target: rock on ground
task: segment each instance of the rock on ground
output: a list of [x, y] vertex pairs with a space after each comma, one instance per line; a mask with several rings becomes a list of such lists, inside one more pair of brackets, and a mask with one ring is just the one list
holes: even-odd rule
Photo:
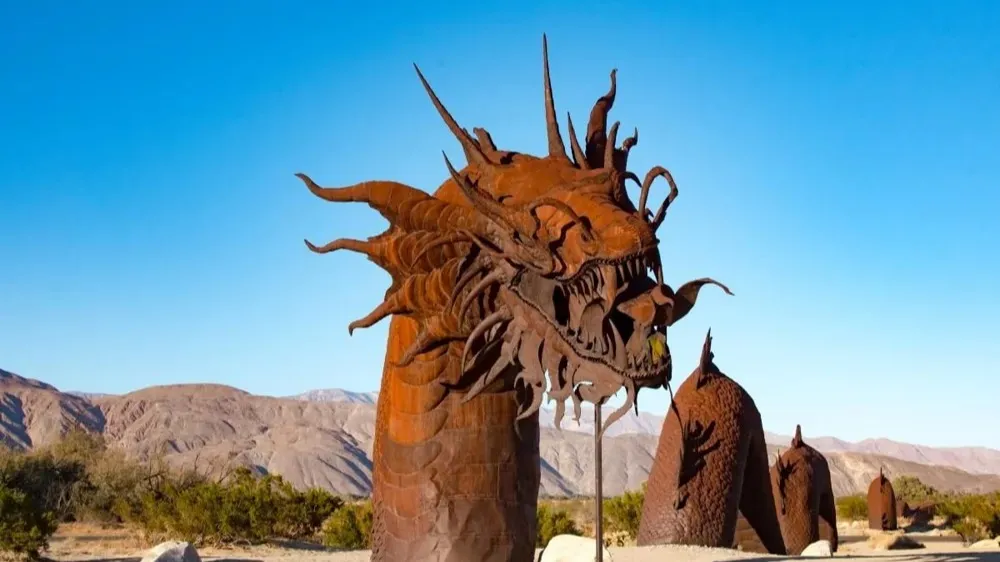
[[809, 545], [801, 552], [800, 556], [807, 557], [829, 557], [833, 555], [830, 542], [826, 540], [819, 540]]
[[995, 550], [1000, 548], [1000, 539], [996, 538], [991, 539], [986, 539], [978, 541], [968, 546], [970, 549], [983, 550]]
[[154, 547], [142, 558], [141, 562], [201, 562], [201, 559], [195, 548], [189, 542], [169, 541], [160, 544]]
[[923, 544], [903, 534], [887, 534], [873, 535], [869, 538], [868, 542], [871, 548], [876, 551], [893, 550], [919, 549], [924, 548]]
[[[558, 535], [553, 537], [542, 551], [539, 562], [593, 562], [596, 558], [596, 542], [594, 538], [589, 538], [572, 535]], [[604, 562], [611, 562], [612, 558], [607, 549], [602, 547]]]

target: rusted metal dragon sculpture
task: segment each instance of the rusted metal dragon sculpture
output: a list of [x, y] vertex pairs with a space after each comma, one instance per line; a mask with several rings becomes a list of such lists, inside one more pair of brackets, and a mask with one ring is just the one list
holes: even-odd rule
[[742, 514], [769, 553], [784, 555], [786, 551], [775, 507], [768, 464], [768, 456], [760, 414], [752, 398], [740, 385], [720, 371], [714, 362], [709, 332], [704, 344], [699, 365], [677, 390], [662, 428], [655, 459], [650, 473], [637, 540], [639, 545], [672, 543], [729, 548], [735, 544], [738, 513]]
[[776, 459], [776, 463], [771, 468], [771, 476], [775, 501], [787, 554], [798, 555], [810, 544], [822, 539], [829, 541], [833, 552], [837, 551], [839, 539], [836, 521], [836, 506], [832, 488], [831, 475], [828, 462], [821, 453], [803, 441], [801, 427], [797, 425], [790, 447]]
[[[458, 171], [445, 156], [449, 178], [432, 194], [394, 181], [370, 181], [347, 187], [321, 187], [303, 174], [298, 175], [314, 195], [331, 202], [365, 202], [389, 221], [388, 230], [367, 240], [339, 239], [322, 246], [306, 245], [318, 254], [343, 249], [363, 253], [393, 277], [383, 302], [369, 315], [350, 324], [351, 333], [392, 315], [377, 411], [373, 457], [374, 561], [530, 561], [535, 546], [537, 498], [540, 474], [538, 411], [545, 391], [556, 404], [556, 424], [564, 417], [566, 399], [572, 400], [578, 419], [582, 401], [598, 404], [623, 389], [626, 402], [609, 416], [604, 428], [636, 406], [638, 390], [665, 386], [673, 370], [665, 329], [690, 312], [702, 286], [718, 283], [706, 277], [684, 284], [676, 292], [664, 283], [656, 233], [679, 192], [668, 170], [657, 165], [641, 181], [626, 168], [629, 152], [638, 142], [637, 132], [617, 146], [618, 122], [607, 129], [607, 117], [616, 96], [615, 71], [611, 73], [611, 89], [593, 105], [582, 148], [567, 115], [571, 157], [567, 153], [557, 119], [543, 37], [543, 83], [548, 155], [540, 157], [498, 149], [488, 131], [475, 127], [471, 134], [455, 121], [417, 69], [417, 73], [440, 116], [461, 145], [468, 164]], [[663, 177], [671, 190], [654, 214], [645, 206], [654, 180]], [[637, 206], [625, 191], [627, 179], [641, 186]]]

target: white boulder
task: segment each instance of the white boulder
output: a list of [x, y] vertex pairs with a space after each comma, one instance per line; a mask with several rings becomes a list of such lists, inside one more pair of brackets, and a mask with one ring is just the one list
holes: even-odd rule
[[[551, 539], [540, 555], [539, 562], [594, 562], [596, 558], [596, 543], [594, 538], [589, 538], [572, 535], [557, 535]], [[607, 549], [602, 547], [603, 551], [603, 561], [612, 562], [611, 556]]]
[[987, 539], [981, 540], [970, 545], [969, 544], [969, 548], [979, 550], [995, 550], [1000, 549], [1000, 539], [996, 538], [991, 539]]
[[828, 540], [819, 540], [807, 546], [800, 555], [804, 557], [829, 557], [833, 556], [831, 544]]
[[142, 558], [141, 562], [201, 562], [201, 559], [194, 546], [187, 542], [175, 541], [169, 541], [160, 544], [154, 547]]

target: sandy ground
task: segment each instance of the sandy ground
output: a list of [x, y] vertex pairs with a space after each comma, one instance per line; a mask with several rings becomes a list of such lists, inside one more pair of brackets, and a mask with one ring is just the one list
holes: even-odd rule
[[[139, 562], [147, 549], [138, 539], [121, 530], [104, 530], [91, 527], [67, 525], [51, 541], [50, 551], [45, 555], [51, 560], [61, 562], [101, 561], [108, 562]], [[986, 550], [969, 548], [952, 538], [930, 536], [918, 533], [908, 535], [925, 545], [924, 549], [899, 551], [875, 551], [858, 531], [842, 529], [842, 536], [845, 542], [836, 554], [837, 558], [855, 559], [880, 558], [879, 562], [935, 562], [942, 561], [979, 562], [1000, 562], [1000, 546]], [[335, 552], [306, 545], [263, 546], [227, 549], [199, 548], [203, 560], [218, 562], [368, 562], [371, 554], [367, 551]], [[612, 559], [606, 562], [710, 562], [726, 560], [761, 560], [796, 559], [796, 557], [778, 557], [745, 553], [733, 550], [678, 546], [671, 545], [654, 547], [614, 547], [609, 549]]]

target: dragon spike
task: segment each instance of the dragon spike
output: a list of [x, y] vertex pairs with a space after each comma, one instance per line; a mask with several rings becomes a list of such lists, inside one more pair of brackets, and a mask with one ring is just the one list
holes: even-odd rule
[[306, 238], [304, 241], [307, 247], [314, 253], [323, 254], [343, 249], [365, 254], [371, 256], [375, 251], [372, 243], [355, 239], [341, 238], [328, 243], [322, 246], [316, 246]]
[[794, 436], [792, 442], [792, 447], [797, 447], [802, 446], [803, 442], [801, 430], [801, 425], [797, 424]]
[[[349, 326], [350, 335], [358, 327], [367, 328], [393, 314], [401, 315], [414, 314], [421, 318], [438, 312], [439, 307], [438, 303], [447, 299], [450, 287], [446, 285], [448, 279], [453, 279], [459, 266], [459, 258], [454, 258], [443, 267], [434, 269], [428, 272], [411, 274], [401, 282], [394, 282], [387, 293], [384, 301], [374, 310], [363, 318], [352, 322]], [[446, 327], [443, 323], [437, 327], [442, 331], [453, 332], [458, 328], [454, 326]]]
[[615, 122], [608, 133], [604, 151], [603, 162], [603, 167], [608, 168], [614, 168], [614, 157], [616, 149], [617, 133], [621, 122]]
[[429, 84], [416, 64], [413, 65], [422, 84], [439, 114], [445, 122], [449, 129], [455, 136], [462, 146], [467, 159], [470, 164], [476, 164], [482, 166], [492, 166], [492, 164], [466, 130], [459, 126], [453, 117], [444, 106]]
[[631, 379], [627, 379], [624, 385], [626, 392], [626, 398], [623, 405], [614, 411], [605, 421], [602, 425], [598, 438], [602, 439], [608, 427], [625, 415], [629, 410], [633, 408], [637, 395], [635, 384]]
[[415, 360], [416, 356], [429, 351], [441, 345], [461, 338], [445, 329], [440, 316], [436, 316], [424, 323], [424, 326], [418, 334], [414, 341], [406, 350], [403, 355], [394, 365], [396, 367], [405, 367], [411, 364]]
[[456, 304], [463, 288], [467, 286], [478, 274], [485, 272], [490, 272], [489, 265], [485, 262], [481, 260], [477, 260], [467, 265], [465, 270], [461, 272], [455, 282], [449, 301], [449, 306]]
[[465, 344], [461, 361], [461, 373], [465, 372], [469, 353], [473, 342], [480, 337], [490, 328], [497, 324], [511, 319], [510, 312], [505, 308], [500, 308], [487, 317], [475, 327], [468, 337]]
[[638, 204], [638, 211], [644, 214], [647, 208], [648, 197], [651, 186], [657, 177], [664, 177], [668, 182], [671, 188], [671, 191], [662, 207], [665, 215], [666, 209], [676, 196], [676, 185], [669, 171], [665, 168], [661, 166], [656, 166], [648, 171], [641, 185], [640, 196]]
[[532, 399], [528, 406], [521, 411], [516, 418], [516, 421], [520, 421], [529, 417], [537, 413], [541, 407], [544, 391], [539, 385], [525, 383], [526, 387], [531, 394]]
[[553, 422], [554, 426], [557, 430], [561, 430], [561, 423], [565, 415], [565, 399], [561, 400], [557, 400], [556, 405]]
[[467, 243], [471, 243], [469, 239], [469, 235], [467, 231], [455, 231], [439, 237], [435, 238], [420, 248], [416, 253], [411, 260], [411, 264], [416, 264], [433, 250], [444, 248], [458, 244]]
[[695, 304], [700, 290], [706, 285], [714, 285], [720, 287], [727, 295], [734, 296], [728, 287], [710, 278], [701, 278], [684, 284], [678, 289], [674, 295], [674, 304], [670, 311], [667, 326], [672, 325], [689, 313]]
[[492, 285], [504, 279], [505, 273], [502, 269], [495, 269], [486, 275], [471, 289], [466, 297], [463, 301], [460, 307], [459, 318], [464, 318], [470, 306], [474, 303], [476, 298], [485, 291]]
[[613, 69], [610, 75], [611, 86], [608, 92], [597, 100], [591, 112], [586, 135], [586, 156], [591, 168], [595, 169], [602, 167], [601, 159], [603, 155], [606, 139], [605, 129], [607, 124], [607, 117], [613, 105], [616, 94], [616, 77], [617, 69]]
[[639, 138], [637, 127], [635, 127], [634, 130], [633, 135], [627, 138], [623, 141], [621, 150], [627, 154], [633, 147], [637, 145]]
[[491, 367], [489, 372], [484, 376], [479, 378], [462, 398], [460, 403], [465, 403], [471, 400], [480, 394], [504, 373], [511, 366], [510, 362], [499, 360]]
[[561, 136], [557, 119], [550, 76], [548, 51], [546, 34], [543, 34], [543, 75], [544, 87], [545, 109], [549, 156], [565, 160], [568, 160], [564, 144]]
[[584, 153], [579, 144], [569, 111], [567, 114], [567, 123], [573, 157], [575, 162], [578, 167], [584, 170], [590, 169], [589, 164]]
[[391, 297], [379, 304], [374, 310], [364, 317], [355, 321], [350, 323], [348, 327], [349, 335], [353, 335], [353, 331], [358, 328], [367, 328], [375, 324], [388, 316], [395, 314], [406, 314], [412, 312], [412, 307], [399, 296], [403, 293], [394, 293]]
[[463, 228], [477, 232], [486, 232], [485, 218], [477, 215], [467, 208], [442, 201], [420, 190], [398, 182], [388, 181], [371, 181], [345, 187], [321, 187], [303, 172], [295, 174], [315, 196], [330, 202], [362, 202], [378, 212], [392, 225], [406, 231], [425, 230], [437, 231]]
[[502, 204], [483, 192], [473, 185], [466, 175], [460, 174], [454, 167], [446, 154], [442, 153], [449, 172], [452, 178], [456, 183], [465, 197], [474, 208], [494, 222], [500, 225], [506, 226], [512, 230], [516, 230], [515, 226], [509, 221], [506, 215], [509, 213]]
[[712, 343], [711, 328], [709, 328], [707, 332], [699, 362], [699, 371], [703, 374], [709, 371], [711, 367], [714, 358], [714, 354], [711, 349]]
[[661, 204], [651, 221], [654, 231], [657, 230], [664, 220], [669, 207], [679, 194], [679, 191], [671, 173], [661, 166], [656, 166], [648, 172], [643, 183], [640, 209], [645, 213], [645, 203], [648, 196], [649, 189], [656, 177], [664, 177], [667, 181], [671, 191]]
[[476, 136], [482, 150], [488, 151], [492, 155], [499, 151], [493, 140], [489, 132], [482, 128], [477, 127], [473, 128], [473, 132]]

